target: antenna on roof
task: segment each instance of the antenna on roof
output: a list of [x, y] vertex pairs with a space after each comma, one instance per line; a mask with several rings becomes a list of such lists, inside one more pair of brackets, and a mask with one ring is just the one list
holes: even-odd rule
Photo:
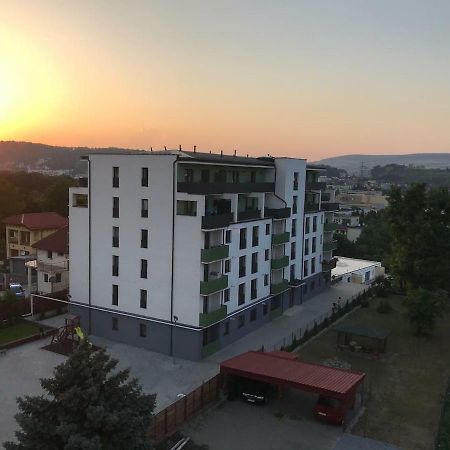
[[235, 148], [234, 152], [234, 156], [236, 156], [237, 150]]
[[179, 149], [181, 152], [182, 148], [181, 143], [179, 146]]
[[150, 151], [152, 152], [153, 150], [152, 146]]
[[249, 155], [249, 154], [246, 155], [248, 159]]
[[164, 148], [165, 152], [167, 149], [165, 145]]
[[223, 151], [222, 149], [220, 154], [221, 154], [222, 157], [223, 155]]
[[194, 154], [196, 151], [196, 145], [194, 145], [193, 150]]
[[211, 154], [212, 152], [210, 149], [209, 153]]

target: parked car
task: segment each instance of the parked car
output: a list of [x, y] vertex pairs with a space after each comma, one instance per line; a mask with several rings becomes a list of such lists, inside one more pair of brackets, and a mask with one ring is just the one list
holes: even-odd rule
[[331, 398], [332, 397], [319, 396], [318, 400], [314, 408], [314, 414], [317, 419], [321, 421], [337, 425], [342, 425], [344, 421], [344, 412], [342, 407], [343, 403], [337, 399]]
[[25, 298], [25, 292], [21, 284], [17, 283], [10, 283], [9, 288], [9, 290], [13, 292], [17, 298]]
[[271, 395], [274, 390], [273, 386], [267, 383], [257, 381], [248, 379], [242, 382], [240, 389], [241, 393], [241, 398], [245, 401], [252, 404], [267, 404]]

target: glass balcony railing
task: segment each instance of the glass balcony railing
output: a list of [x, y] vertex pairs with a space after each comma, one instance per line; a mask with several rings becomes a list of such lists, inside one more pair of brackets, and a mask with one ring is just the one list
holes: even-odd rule
[[211, 263], [211, 262], [220, 260], [228, 257], [229, 255], [229, 246], [227, 245], [222, 245], [214, 247], [213, 247], [206, 249], [202, 249], [201, 252], [201, 262], [204, 263]]
[[200, 282], [200, 294], [204, 296], [214, 294], [212, 293], [218, 292], [227, 288], [228, 286], [228, 278], [227, 274], [213, 280], [203, 281]]
[[280, 245], [289, 242], [290, 238], [290, 233], [288, 232], [282, 232], [284, 233], [274, 234], [272, 236], [272, 245]]
[[291, 209], [288, 207], [284, 208], [265, 208], [264, 213], [265, 218], [282, 219], [289, 218], [291, 214]]
[[271, 293], [272, 295], [276, 295], [281, 293], [285, 291], [289, 288], [288, 283], [289, 282], [285, 279], [278, 283], [276, 283], [271, 285]]
[[289, 262], [289, 258], [287, 255], [280, 258], [274, 259], [272, 259], [271, 264], [272, 271], [273, 270], [278, 270], [288, 266]]
[[223, 319], [227, 316], [227, 307], [226, 305], [222, 305], [219, 309], [209, 312], [200, 314], [199, 322], [200, 326], [205, 327], [207, 327]]

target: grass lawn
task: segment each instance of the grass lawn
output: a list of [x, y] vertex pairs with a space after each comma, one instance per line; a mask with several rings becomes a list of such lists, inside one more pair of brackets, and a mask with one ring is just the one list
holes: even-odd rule
[[367, 405], [367, 411], [354, 429], [353, 433], [388, 442], [408, 450], [433, 450], [440, 417], [440, 406], [444, 387], [450, 371], [450, 319], [446, 318], [439, 321], [433, 336], [420, 338], [412, 335], [408, 324], [403, 316], [402, 297], [393, 296], [388, 298], [394, 310], [387, 314], [380, 314], [375, 310], [379, 300], [374, 300], [368, 308], [360, 308], [343, 320], [349, 323], [362, 323], [373, 327], [378, 326], [391, 331], [387, 344], [387, 352], [377, 361], [366, 356], [336, 349], [336, 333], [332, 328], [300, 349], [300, 358], [306, 361], [321, 362], [334, 356], [351, 364], [353, 370], [365, 372], [367, 376], [365, 383], [370, 392], [370, 399]]
[[14, 325], [0, 326], [0, 346], [10, 342], [33, 335], [39, 332], [39, 327], [35, 324], [27, 321], [23, 321]]

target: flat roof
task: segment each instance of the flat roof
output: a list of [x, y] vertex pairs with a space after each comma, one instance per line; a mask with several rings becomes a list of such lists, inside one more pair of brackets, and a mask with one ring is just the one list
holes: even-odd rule
[[283, 356], [279, 353], [269, 353], [250, 351], [220, 363], [221, 372], [267, 382], [273, 384], [280, 384], [337, 398], [345, 397], [354, 392], [359, 384], [364, 380], [365, 374], [335, 368], [317, 364], [308, 363]]
[[339, 276], [354, 272], [360, 270], [369, 268], [375, 266], [381, 266], [381, 262], [366, 260], [359, 259], [349, 258], [338, 256], [336, 256], [337, 260], [336, 267], [331, 270], [332, 275]]

